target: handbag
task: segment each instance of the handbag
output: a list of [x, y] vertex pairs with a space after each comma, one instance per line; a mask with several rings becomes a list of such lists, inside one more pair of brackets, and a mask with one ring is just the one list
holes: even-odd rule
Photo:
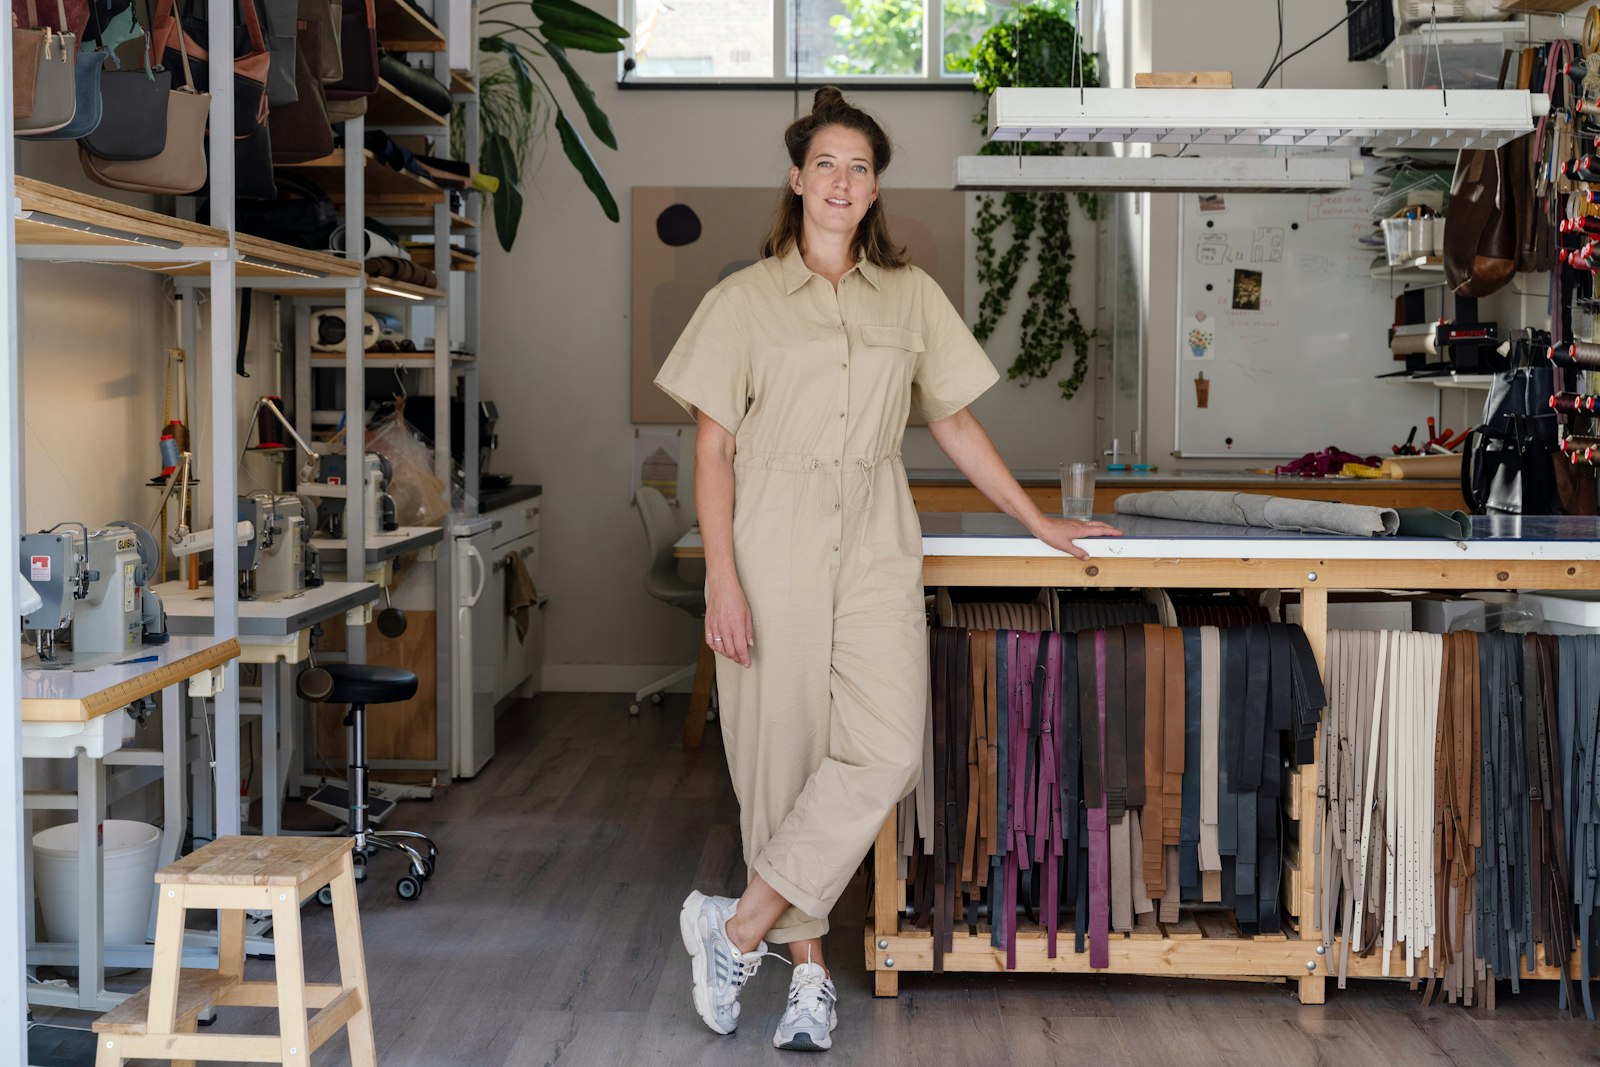
[[[172, 90], [164, 71], [151, 65], [149, 37], [138, 24], [136, 13], [130, 8], [129, 15], [133, 30], [145, 38], [144, 67], [126, 70], [100, 70], [102, 121], [92, 132], [80, 138], [80, 146], [103, 160], [131, 161], [153, 158], [164, 149], [167, 135], [168, 95]], [[91, 31], [103, 40], [107, 29], [99, 22], [97, 5]]]
[[[76, 110], [76, 67], [77, 35], [70, 33], [58, 33], [39, 21], [35, 0], [27, 0], [29, 26], [12, 31], [31, 37], [33, 32], [42, 35], [43, 43], [39, 53], [30, 113], [25, 117], [14, 117], [14, 132], [18, 137], [46, 133], [60, 129], [72, 120]], [[63, 0], [56, 0], [59, 23], [66, 24], [67, 20]]]
[[109, 53], [102, 51], [78, 52], [76, 59], [75, 86], [77, 99], [73, 119], [59, 130], [34, 135], [38, 140], [76, 139], [93, 133], [101, 123], [103, 114], [102, 80], [105, 60]]
[[333, 152], [335, 141], [324, 98], [319, 71], [321, 42], [316, 25], [300, 19], [299, 23], [295, 73], [298, 97], [294, 103], [273, 109], [268, 119], [272, 138], [272, 161], [281, 165], [299, 163], [323, 157]]
[[12, 63], [13, 121], [30, 118], [33, 112], [39, 66], [42, 61], [46, 39], [46, 31], [20, 27], [14, 14], [12, 33]]
[[1549, 398], [1555, 390], [1555, 369], [1547, 363], [1535, 363], [1529, 358], [1530, 346], [1519, 341], [1513, 353], [1513, 367], [1494, 376], [1485, 404], [1482, 424], [1470, 433], [1463, 446], [1461, 490], [1468, 507], [1475, 514], [1557, 515], [1563, 513], [1554, 464], [1566, 462], [1559, 452], [1557, 415], [1549, 409]]
[[298, 97], [295, 57], [298, 28], [298, 12], [299, 0], [264, 0], [266, 35], [270, 57], [266, 92], [269, 109], [292, 104]]
[[344, 100], [372, 96], [378, 88], [378, 48], [374, 0], [349, 0], [342, 8], [340, 26], [342, 77], [327, 87], [328, 100]]
[[325, 85], [340, 80], [343, 75], [340, 35], [342, 12], [342, 0], [298, 0], [298, 18], [311, 25], [318, 44], [318, 61], [316, 68], [318, 80]]
[[166, 133], [161, 150], [150, 157], [134, 160], [113, 160], [97, 156], [85, 147], [85, 141], [78, 142], [80, 163], [89, 178], [108, 187], [137, 192], [176, 195], [192, 194], [205, 184], [207, 176], [205, 145], [210, 103], [210, 94], [196, 90], [185, 44], [181, 34], [178, 41], [179, 56], [185, 79], [184, 86], [166, 91]]
[[[236, 31], [233, 59], [235, 138], [243, 140], [266, 122], [268, 107], [266, 92], [271, 57], [267, 49], [256, 0], [239, 0], [242, 16]], [[156, 0], [156, 8], [152, 18], [152, 42], [172, 76], [174, 89], [179, 87], [178, 56], [174, 40], [181, 37], [185, 52], [187, 84], [205, 93], [211, 84], [210, 57], [201, 42], [208, 38], [207, 22], [203, 16], [191, 14], [180, 20], [175, 10], [176, 0]]]
[[[30, 21], [31, 26], [51, 30], [58, 34], [70, 33], [82, 41], [90, 18], [90, 0], [63, 0], [54, 19], [47, 10], [42, 21]], [[11, 0], [14, 20], [32, 16], [31, 6], [26, 0]]]

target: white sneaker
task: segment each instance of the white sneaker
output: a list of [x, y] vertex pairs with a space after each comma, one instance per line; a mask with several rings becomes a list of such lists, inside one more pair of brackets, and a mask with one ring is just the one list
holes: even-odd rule
[[774, 1045], [780, 1049], [810, 1051], [831, 1049], [831, 1034], [837, 1024], [835, 987], [822, 966], [810, 963], [799, 963], [794, 969], [786, 1007], [773, 1038]]
[[763, 956], [768, 954], [764, 940], [751, 953], [741, 953], [726, 934], [726, 922], [735, 912], [737, 902], [734, 898], [707, 896], [693, 890], [686, 899], [680, 913], [680, 928], [684, 944], [691, 956], [694, 1006], [705, 1024], [717, 1034], [730, 1034], [736, 1029], [740, 1012], [738, 997], [744, 985], [756, 972]]

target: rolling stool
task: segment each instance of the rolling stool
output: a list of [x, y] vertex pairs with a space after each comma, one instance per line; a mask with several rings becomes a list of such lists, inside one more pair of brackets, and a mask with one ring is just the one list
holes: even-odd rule
[[[432, 875], [439, 851], [425, 834], [400, 830], [377, 831], [369, 828], [368, 815], [369, 798], [366, 735], [366, 705], [408, 700], [417, 692], [418, 678], [412, 671], [376, 665], [344, 663], [312, 668], [302, 673], [296, 681], [297, 692], [306, 701], [349, 704], [349, 711], [343, 723], [349, 727], [348, 784], [349, 801], [348, 832], [354, 839], [357, 872], [364, 875], [365, 858], [374, 847], [400, 852], [410, 860], [410, 872], [397, 881], [396, 890], [401, 899], [409, 901], [419, 898], [425, 880]], [[331, 906], [331, 897], [325, 889], [318, 894], [319, 902]]]

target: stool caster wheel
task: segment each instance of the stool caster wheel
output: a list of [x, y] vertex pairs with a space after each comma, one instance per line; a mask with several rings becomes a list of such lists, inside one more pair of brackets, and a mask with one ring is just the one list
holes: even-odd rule
[[401, 900], [413, 901], [421, 896], [423, 884], [422, 880], [411, 875], [406, 875], [397, 880], [396, 891]]
[[325, 907], [331, 907], [333, 903], [333, 898], [331, 886], [325, 886], [317, 891], [316, 896], [318, 903]]
[[641, 711], [641, 707], [638, 702], [634, 702], [629, 705], [628, 711], [630, 716], [637, 717]]
[[662, 693], [656, 692], [658, 693], [652, 693], [649, 698], [652, 704], [659, 706], [663, 703], [664, 698]]

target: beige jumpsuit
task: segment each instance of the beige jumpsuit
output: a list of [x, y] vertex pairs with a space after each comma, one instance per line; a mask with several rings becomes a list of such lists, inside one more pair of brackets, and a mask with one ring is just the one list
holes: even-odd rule
[[719, 656], [717, 676], [726, 753], [740, 809], [746, 864], [792, 903], [767, 939], [783, 944], [823, 935], [829, 914], [892, 806], [914, 786], [921, 767], [928, 679], [921, 571], [921, 535], [899, 450], [912, 404], [930, 422], [954, 414], [990, 387], [998, 374], [936, 283], [916, 267], [885, 271], [863, 260], [833, 288], [793, 251], [732, 274], [708, 294], [656, 377], [656, 384], [691, 412], [702, 412], [735, 435], [734, 559], [751, 610], [756, 641], [749, 670]]

